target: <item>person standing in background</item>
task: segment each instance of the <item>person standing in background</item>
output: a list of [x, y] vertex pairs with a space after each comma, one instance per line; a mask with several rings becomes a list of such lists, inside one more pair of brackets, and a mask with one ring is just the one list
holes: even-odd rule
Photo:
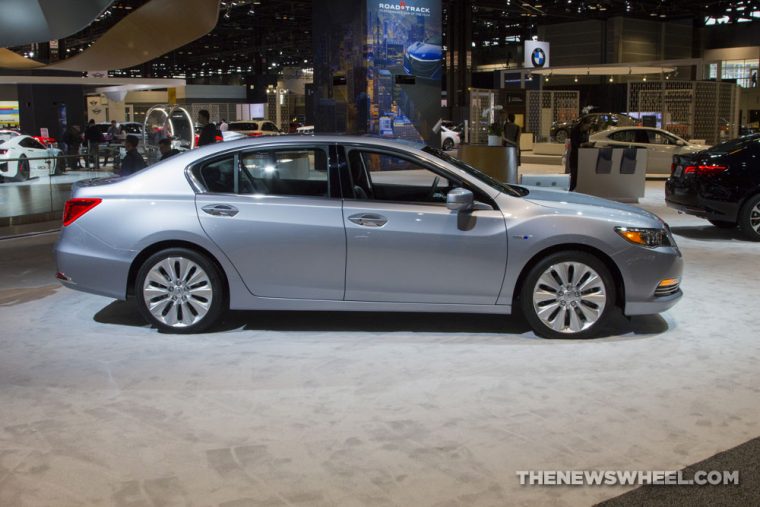
[[88, 168], [91, 161], [95, 169], [100, 170], [99, 149], [99, 145], [103, 140], [103, 136], [96, 126], [94, 119], [90, 119], [85, 134], [85, 140], [87, 144], [88, 151], [87, 166]]
[[509, 113], [502, 129], [502, 138], [504, 146], [514, 146], [517, 151], [517, 164], [520, 165], [520, 142], [521, 130], [520, 126], [515, 123], [515, 116], [513, 113]]
[[566, 172], [570, 172], [570, 183], [569, 190], [574, 190], [577, 184], [578, 166], [578, 161], [579, 149], [583, 143], [588, 142], [592, 125], [591, 117], [585, 117], [571, 129], [569, 139], [570, 146], [566, 161], [567, 165]]
[[219, 131], [224, 132], [228, 130], [229, 126], [224, 118], [222, 118], [219, 128]]
[[[115, 120], [111, 120], [111, 124], [108, 129], [106, 134], [108, 145], [105, 154], [103, 165], [106, 166], [108, 163], [109, 155], [114, 145], [119, 143], [119, 136], [121, 132], [121, 127]], [[114, 159], [115, 157], [118, 155], [114, 155]]]
[[125, 142], [126, 154], [121, 164], [118, 174], [121, 176], [127, 176], [145, 168], [147, 165], [144, 159], [137, 150], [139, 143], [139, 138], [134, 135], [128, 135]]
[[162, 161], [170, 157], [180, 153], [176, 148], [172, 148], [171, 143], [171, 138], [164, 138], [159, 141], [159, 150], [161, 154], [160, 161]]
[[63, 136], [63, 141], [66, 145], [66, 154], [71, 158], [68, 158], [68, 166], [72, 171], [78, 167], [79, 152], [82, 141], [81, 133], [77, 125], [69, 125]]
[[198, 121], [201, 126], [198, 143], [198, 147], [213, 144], [216, 142], [217, 129], [215, 125], [210, 122], [210, 116], [208, 110], [203, 109], [198, 112]]

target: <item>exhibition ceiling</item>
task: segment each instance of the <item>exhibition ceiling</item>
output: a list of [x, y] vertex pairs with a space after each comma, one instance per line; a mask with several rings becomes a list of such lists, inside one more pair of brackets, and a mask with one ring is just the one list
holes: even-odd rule
[[[145, 64], [123, 71], [119, 75], [137, 77], [209, 77], [274, 72], [289, 66], [310, 67], [312, 55], [311, 24], [313, 3], [309, 0], [221, 0], [217, 27], [206, 35]], [[760, 0], [740, 0], [732, 2], [709, 0], [698, 2], [690, 0], [605, 0], [586, 2], [573, 0], [443, 0], [445, 27], [447, 6], [462, 1], [472, 7], [472, 39], [474, 48], [492, 48], [514, 44], [535, 35], [537, 25], [624, 16], [655, 20], [695, 19], [697, 24], [711, 24], [751, 22], [760, 18]], [[146, 4], [148, 0], [122, 0], [113, 2], [96, 20], [84, 29], [60, 41], [59, 50], [62, 59], [84, 51], [123, 18]], [[40, 60], [40, 44], [11, 47], [17, 54]], [[181, 24], [183, 13], [178, 12], [175, 18], [167, 17], [165, 21], [168, 31], [173, 24]]]

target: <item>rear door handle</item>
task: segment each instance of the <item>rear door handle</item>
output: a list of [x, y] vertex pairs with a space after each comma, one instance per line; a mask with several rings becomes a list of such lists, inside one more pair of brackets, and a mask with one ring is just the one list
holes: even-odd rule
[[358, 225], [368, 227], [381, 227], [387, 223], [388, 219], [381, 215], [369, 213], [359, 214], [350, 216], [349, 219], [352, 222]]
[[210, 215], [217, 216], [223, 216], [230, 217], [234, 216], [238, 214], [239, 210], [233, 206], [228, 205], [224, 204], [212, 204], [203, 207], [202, 210], [206, 213]]

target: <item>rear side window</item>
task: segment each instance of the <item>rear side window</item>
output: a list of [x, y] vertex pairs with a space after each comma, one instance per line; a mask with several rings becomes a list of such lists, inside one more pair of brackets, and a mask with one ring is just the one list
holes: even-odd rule
[[213, 193], [235, 193], [234, 177], [234, 156], [231, 155], [224, 158], [215, 160], [207, 163], [202, 166], [197, 174], [198, 178], [207, 191]]
[[241, 154], [241, 174], [240, 193], [251, 194], [294, 196], [329, 197], [327, 152], [320, 148], [295, 148], [276, 150], [260, 150]]
[[615, 132], [609, 135], [609, 138], [615, 141], [632, 143], [637, 141], [636, 140], [635, 130], [624, 130], [622, 131]]

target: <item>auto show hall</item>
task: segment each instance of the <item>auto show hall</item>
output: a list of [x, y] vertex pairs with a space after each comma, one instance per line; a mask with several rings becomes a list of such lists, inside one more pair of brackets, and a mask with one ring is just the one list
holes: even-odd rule
[[480, 315], [263, 312], [231, 312], [222, 324], [204, 335], [166, 335], [146, 326], [131, 304], [64, 289], [52, 278], [55, 232], [0, 241], [0, 321], [0, 505], [115, 505], [119, 506], [210, 505], [233, 507], [268, 505], [468, 505], [589, 505], [622, 495], [633, 487], [560, 487], [520, 485], [516, 470], [677, 470], [743, 444], [721, 462], [699, 468], [741, 471], [741, 486], [642, 489], [609, 505], [677, 505], [751, 505], [757, 498], [757, 451], [747, 452], [746, 443], [760, 434], [760, 344], [756, 332], [757, 261], [760, 245], [663, 207], [663, 182], [649, 180], [643, 206], [667, 219], [686, 260], [682, 303], [660, 316], [614, 318], [601, 338], [589, 340], [548, 340], [536, 338], [522, 318]]

